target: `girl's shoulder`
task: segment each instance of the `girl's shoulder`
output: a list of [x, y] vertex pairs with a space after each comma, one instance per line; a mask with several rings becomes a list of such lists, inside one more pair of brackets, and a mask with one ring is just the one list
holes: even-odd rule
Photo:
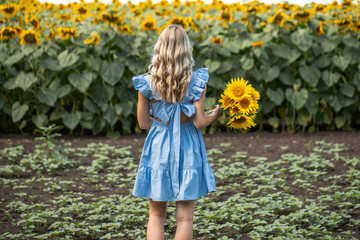
[[207, 83], [209, 79], [209, 73], [208, 68], [204, 67], [203, 67], [193, 71], [193, 76], [191, 81], [192, 83], [190, 87], [190, 100], [195, 101], [196, 101], [201, 98], [202, 93], [205, 89]]
[[150, 86], [150, 79], [148, 74], [141, 74], [143, 75], [138, 75], [133, 77], [132, 79], [135, 89], [140, 91], [144, 97], [151, 99], [155, 98], [152, 93]]
[[[209, 75], [208, 68], [204, 67], [198, 69], [193, 71], [192, 79], [189, 83], [188, 92], [188, 101], [192, 100], [194, 101], [198, 100], [201, 96], [203, 91], [205, 90], [205, 86], [208, 81], [209, 77]], [[159, 100], [153, 93], [150, 86], [151, 86], [150, 82], [151, 80], [149, 74], [141, 74], [143, 75], [138, 75], [133, 77], [132, 79], [135, 89], [140, 91], [144, 97], [146, 97], [150, 99], [154, 99]]]

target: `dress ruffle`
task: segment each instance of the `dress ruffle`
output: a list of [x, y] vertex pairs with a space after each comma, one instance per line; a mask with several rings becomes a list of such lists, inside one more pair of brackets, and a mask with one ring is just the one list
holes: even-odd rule
[[132, 79], [133, 83], [135, 88], [141, 92], [143, 96], [151, 99], [153, 98], [149, 83], [147, 81], [145, 77], [146, 76], [140, 75], [136, 76], [135, 75]]
[[209, 163], [203, 162], [203, 166], [198, 168], [188, 169], [180, 169], [180, 177], [181, 185], [179, 194], [176, 198], [171, 191], [164, 191], [164, 189], [171, 189], [171, 185], [170, 170], [162, 169], [156, 169], [139, 164], [137, 176], [134, 187], [133, 195], [135, 196], [151, 198], [154, 201], [168, 201], [191, 200], [195, 200], [201, 197], [205, 196], [209, 193], [216, 192], [215, 185], [208, 183], [209, 175], [213, 174], [209, 165]]
[[195, 78], [192, 87], [191, 96], [191, 100], [196, 101], [201, 98], [202, 93], [205, 89], [206, 83], [208, 82], [209, 76], [208, 68], [202, 67], [204, 68], [196, 69], [198, 70], [194, 71], [195, 75]]

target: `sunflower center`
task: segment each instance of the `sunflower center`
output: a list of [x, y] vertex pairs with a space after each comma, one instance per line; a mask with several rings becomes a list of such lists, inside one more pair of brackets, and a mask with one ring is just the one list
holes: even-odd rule
[[280, 24], [284, 17], [279, 13], [278, 13], [275, 18], [275, 22], [278, 24]]
[[242, 116], [238, 119], [235, 119], [234, 122], [240, 124], [246, 122], [246, 118]]
[[225, 104], [228, 105], [232, 105], [234, 101], [233, 100], [233, 99], [228, 98], [227, 100], [226, 98]]
[[81, 13], [79, 14], [86, 14], [87, 13], [87, 9], [86, 9], [82, 7], [80, 7], [78, 11]]
[[31, 21], [31, 23], [36, 29], [38, 27], [38, 23], [35, 19]]
[[36, 43], [36, 39], [34, 34], [30, 33], [29, 33], [25, 35], [24, 38], [25, 42], [29, 43], [33, 44], [31, 43]]
[[3, 31], [3, 36], [12, 37], [16, 34], [16, 31], [15, 31], [11, 29], [5, 29], [4, 33]]
[[148, 22], [144, 25], [148, 28], [152, 28], [153, 27], [153, 23], [152, 22]]
[[8, 7], [4, 9], [6, 13], [11, 14], [15, 11], [15, 8], [13, 7]]
[[233, 92], [235, 96], [239, 98], [243, 96], [244, 92], [242, 88], [240, 87], [238, 87], [234, 89]]
[[246, 108], [250, 105], [250, 101], [246, 98], [240, 101], [240, 105], [244, 108]]

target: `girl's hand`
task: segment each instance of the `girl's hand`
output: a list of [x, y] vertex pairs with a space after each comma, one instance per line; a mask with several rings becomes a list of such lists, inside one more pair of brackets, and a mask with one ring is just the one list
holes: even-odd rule
[[215, 105], [215, 107], [208, 110], [212, 110], [212, 111], [209, 116], [213, 116], [215, 119], [221, 117], [223, 113], [222, 110], [221, 110], [219, 105]]

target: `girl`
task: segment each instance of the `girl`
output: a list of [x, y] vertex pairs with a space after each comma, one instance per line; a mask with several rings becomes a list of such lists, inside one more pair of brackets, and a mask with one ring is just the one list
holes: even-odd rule
[[195, 202], [200, 197], [216, 191], [215, 179], [207, 158], [203, 137], [200, 128], [207, 126], [213, 121], [221, 116], [222, 112], [217, 104], [211, 115], [204, 115], [204, 103], [206, 91], [206, 86], [209, 76], [207, 67], [192, 71], [194, 63], [192, 56], [192, 47], [186, 32], [180, 25], [174, 24], [164, 29], [155, 44], [151, 63], [148, 68], [148, 74], [133, 77], [133, 83], [138, 92], [137, 118], [141, 129], [150, 129], [145, 141], [133, 190], [133, 196], [145, 197], [149, 198], [150, 209], [147, 230], [147, 239], [159, 240], [164, 239], [164, 220], [166, 216], [167, 201], [176, 201], [176, 209], [175, 216], [177, 224], [175, 240], [186, 239], [192, 239], [193, 233], [193, 219]]

